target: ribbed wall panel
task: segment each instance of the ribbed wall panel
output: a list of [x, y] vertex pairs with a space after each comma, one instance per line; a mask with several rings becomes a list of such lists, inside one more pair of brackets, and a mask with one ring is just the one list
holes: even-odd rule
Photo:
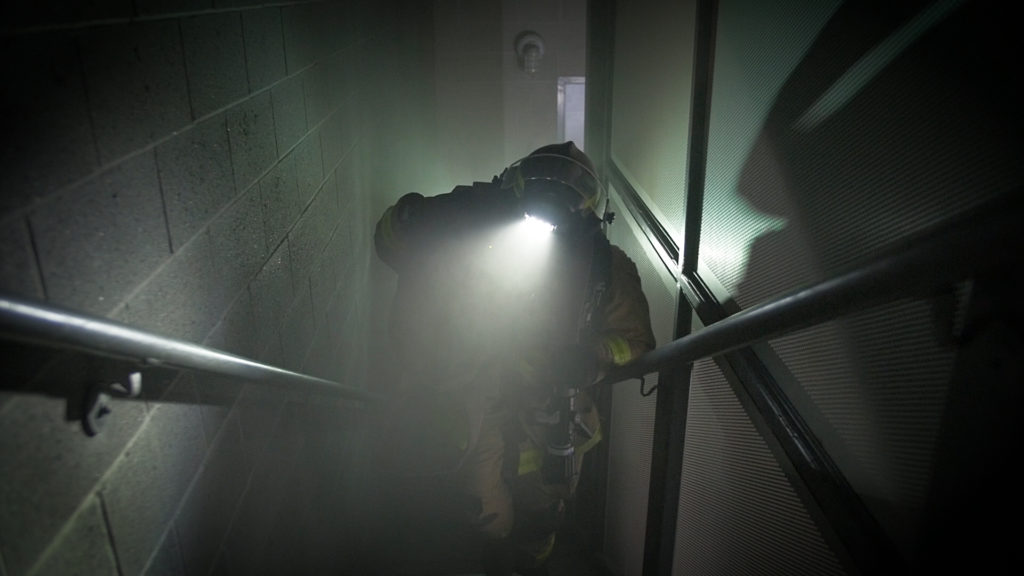
[[754, 427], [721, 372], [711, 359], [695, 363], [686, 433], [673, 575], [682, 576], [727, 575], [812, 575], [844, 574], [842, 567], [830, 549], [763, 439]]
[[[1012, 83], [1001, 35], [986, 24], [998, 18], [979, 2], [936, 2], [915, 12], [906, 8], [878, 11], [852, 4], [815, 3], [812, 11], [802, 2], [782, 0], [752, 4], [733, 0], [720, 2], [713, 84], [701, 259], [744, 308], [754, 306], [869, 259], [877, 250], [1013, 191], [1024, 178], [1024, 166], [1020, 161], [1019, 106], [1001, 82]], [[823, 102], [832, 103], [827, 114], [819, 113]]]
[[632, 185], [643, 194], [650, 203], [649, 208], [664, 219], [663, 224], [680, 242], [685, 210], [687, 135], [690, 128], [691, 87], [696, 0], [659, 1], [655, 0], [631, 0], [616, 15], [614, 74], [613, 86], [615, 103], [612, 113], [611, 155], [622, 171], [630, 177]]
[[954, 358], [954, 349], [937, 338], [937, 330], [928, 301], [905, 301], [805, 330], [770, 343], [798, 384], [784, 378], [783, 384], [805, 418], [818, 423], [814, 428], [826, 449], [881, 522], [892, 538], [905, 549], [911, 549], [928, 491], [932, 463]]
[[[610, 566], [618, 576], [639, 576], [642, 571], [649, 484], [656, 401], [656, 394], [646, 397], [641, 396], [635, 380], [615, 385], [613, 392], [611, 421], [609, 439], [609, 458], [604, 552]], [[647, 380], [649, 384], [656, 384], [657, 376], [653, 375]]]
[[672, 340], [675, 327], [676, 283], [651, 247], [648, 240], [634, 223], [632, 216], [621, 202], [614, 187], [610, 187], [610, 210], [617, 215], [613, 224], [608, 227], [607, 236], [611, 242], [623, 250], [626, 255], [635, 262], [641, 281], [641, 285], [649, 304], [652, 328], [658, 345], [666, 344]]
[[[722, 285], [739, 308], [748, 309], [877, 257], [878, 252], [1019, 190], [1022, 181], [1020, 90], [1012, 87], [1020, 41], [1010, 32], [1012, 20], [1000, 5], [967, 1], [873, 4], [792, 0], [753, 2], [720, 0], [718, 7], [699, 259], [709, 285]], [[754, 347], [755, 353], [898, 549], [911, 559], [921, 536], [922, 511], [928, 503], [937, 441], [955, 355], [946, 294], [934, 299], [925, 295], [855, 314]], [[687, 423], [675, 573], [682, 574], [828, 574], [842, 570], [775, 459], [713, 363], [697, 363]], [[623, 138], [630, 129], [628, 104], [643, 80], [616, 62], [613, 134]], [[664, 218], [664, 202], [645, 189], [652, 175], [620, 151], [637, 152], [619, 141], [611, 146], [626, 178], [653, 204], [652, 213], [675, 232], [673, 217]], [[687, 134], [670, 143], [651, 134], [637, 142], [662, 142], [646, 161], [675, 154], [680, 166], [685, 163]], [[635, 7], [617, 2], [618, 17], [636, 23]], [[965, 286], [953, 288], [961, 306]], [[964, 310], [953, 310], [954, 326]]]
[[[977, 2], [937, 2], [878, 11], [853, 2], [801, 14], [786, 0], [750, 5], [730, 0], [720, 2], [701, 259], [742, 308], [749, 308], [824, 279], [875, 256], [878, 251], [1015, 190], [1024, 179], [1024, 163], [1020, 163], [1020, 107], [999, 84], [1012, 75], [989, 7]], [[870, 310], [782, 338], [757, 350], [792, 402], [896, 546], [910, 557], [919, 537], [954, 354], [949, 325], [938, 326], [932, 299], [918, 298]], [[756, 19], [765, 23], [759, 30], [750, 25]]]
[[700, 259], [724, 286], [736, 295], [741, 304], [762, 301], [791, 287], [806, 284], [818, 276], [816, 271], [807, 267], [807, 247], [794, 243], [784, 247], [787, 257], [770, 262], [772, 274], [757, 286], [742, 285], [760, 263], [757, 259], [766, 238], [775, 238], [774, 232], [786, 225], [784, 199], [761, 204], [758, 197], [782, 187], [789, 175], [770, 171], [754, 173], [762, 188], [742, 185], [752, 176], [744, 173], [751, 155], [755, 153], [762, 128], [787, 78], [806, 53], [821, 28], [839, 3], [835, 1], [776, 0], [769, 2], [749, 2], [722, 0], [719, 4], [710, 118], [704, 214], [700, 242]]
[[[609, 426], [609, 455], [605, 542], [604, 551], [610, 565], [618, 576], [639, 576], [642, 570], [656, 401], [657, 394], [642, 398], [638, 380], [629, 380], [613, 387], [611, 422]], [[671, 283], [666, 281], [664, 267], [641, 243], [644, 239], [612, 190], [612, 209], [621, 215], [608, 230], [608, 238], [635, 262], [650, 307], [652, 326], [658, 345], [671, 341], [675, 322], [675, 295], [667, 288]], [[650, 389], [657, 384], [657, 373], [646, 377], [646, 387]]]

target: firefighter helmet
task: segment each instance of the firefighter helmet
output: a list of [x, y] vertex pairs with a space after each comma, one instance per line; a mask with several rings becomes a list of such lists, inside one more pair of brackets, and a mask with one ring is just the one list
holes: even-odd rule
[[514, 189], [517, 196], [523, 200], [527, 210], [556, 225], [570, 213], [578, 213], [584, 210], [596, 213], [600, 210], [605, 196], [591, 161], [572, 141], [544, 146], [512, 164], [501, 176], [501, 187]]

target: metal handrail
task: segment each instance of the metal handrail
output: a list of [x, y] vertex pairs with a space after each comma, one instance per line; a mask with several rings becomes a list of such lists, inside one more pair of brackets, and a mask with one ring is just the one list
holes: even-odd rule
[[696, 332], [659, 347], [628, 364], [614, 369], [594, 385], [609, 385], [708, 357], [720, 355], [869, 308], [911, 296], [924, 294], [938, 286], [958, 282], [1013, 258], [1021, 259], [1022, 191], [1016, 191], [1003, 200], [916, 238], [905, 240], [868, 263], [828, 280], [727, 317]]
[[[923, 236], [907, 240], [870, 263], [829, 280], [731, 316], [652, 351], [626, 365], [612, 370], [594, 385], [607, 385], [738, 349], [868, 308], [916, 294], [935, 286], [959, 281], [1006, 260], [1007, 255], [1020, 256], [1021, 194], [1011, 194], [999, 205], [975, 213]], [[363, 389], [279, 368], [195, 344], [158, 335], [111, 321], [0, 293], [0, 335], [17, 340], [61, 348], [76, 349], [109, 357], [137, 361], [149, 365], [206, 371], [254, 381], [311, 386], [357, 400], [372, 401], [384, 398]]]
[[350, 399], [364, 401], [381, 400], [381, 396], [359, 388], [263, 364], [241, 357], [181, 340], [161, 336], [109, 320], [7, 295], [0, 294], [0, 336], [19, 341], [59, 348], [83, 351], [107, 357], [138, 362], [144, 365], [197, 370], [259, 382], [282, 385], [299, 385], [338, 394]]

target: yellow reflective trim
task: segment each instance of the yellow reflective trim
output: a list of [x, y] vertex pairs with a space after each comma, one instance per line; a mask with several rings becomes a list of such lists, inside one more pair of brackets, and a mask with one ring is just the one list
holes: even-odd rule
[[587, 452], [599, 443], [602, 439], [602, 434], [599, 428], [596, 433], [588, 440], [583, 444], [577, 448], [578, 453], [582, 454]]
[[556, 533], [552, 533], [548, 538], [543, 548], [540, 553], [536, 555], [537, 562], [544, 562], [550, 556], [553, 551], [555, 543], [556, 537]]
[[617, 336], [610, 336], [606, 338], [605, 344], [611, 354], [613, 365], [620, 366], [632, 360], [632, 354], [631, 347], [625, 339]]
[[520, 452], [519, 457], [519, 464], [517, 474], [521, 476], [532, 472], [540, 470], [543, 462], [543, 452], [535, 447]]
[[513, 184], [513, 188], [515, 192], [517, 197], [521, 197], [525, 188], [525, 182], [522, 176], [522, 172], [517, 165], [513, 174], [514, 179]]
[[579, 191], [581, 195], [585, 199], [584, 207], [594, 211], [598, 210], [597, 209], [597, 205], [599, 193], [589, 196], [581, 191]]

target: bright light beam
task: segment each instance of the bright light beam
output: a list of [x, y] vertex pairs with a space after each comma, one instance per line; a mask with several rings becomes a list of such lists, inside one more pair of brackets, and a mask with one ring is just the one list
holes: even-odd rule
[[526, 217], [511, 223], [505, 231], [499, 233], [495, 239], [491, 255], [504, 269], [511, 284], [523, 287], [530, 286], [540, 281], [548, 267], [549, 254], [554, 238], [554, 226], [537, 218]]
[[546, 221], [528, 215], [521, 221], [520, 226], [523, 233], [531, 237], [541, 238], [547, 236], [553, 231], [555, 227]]

